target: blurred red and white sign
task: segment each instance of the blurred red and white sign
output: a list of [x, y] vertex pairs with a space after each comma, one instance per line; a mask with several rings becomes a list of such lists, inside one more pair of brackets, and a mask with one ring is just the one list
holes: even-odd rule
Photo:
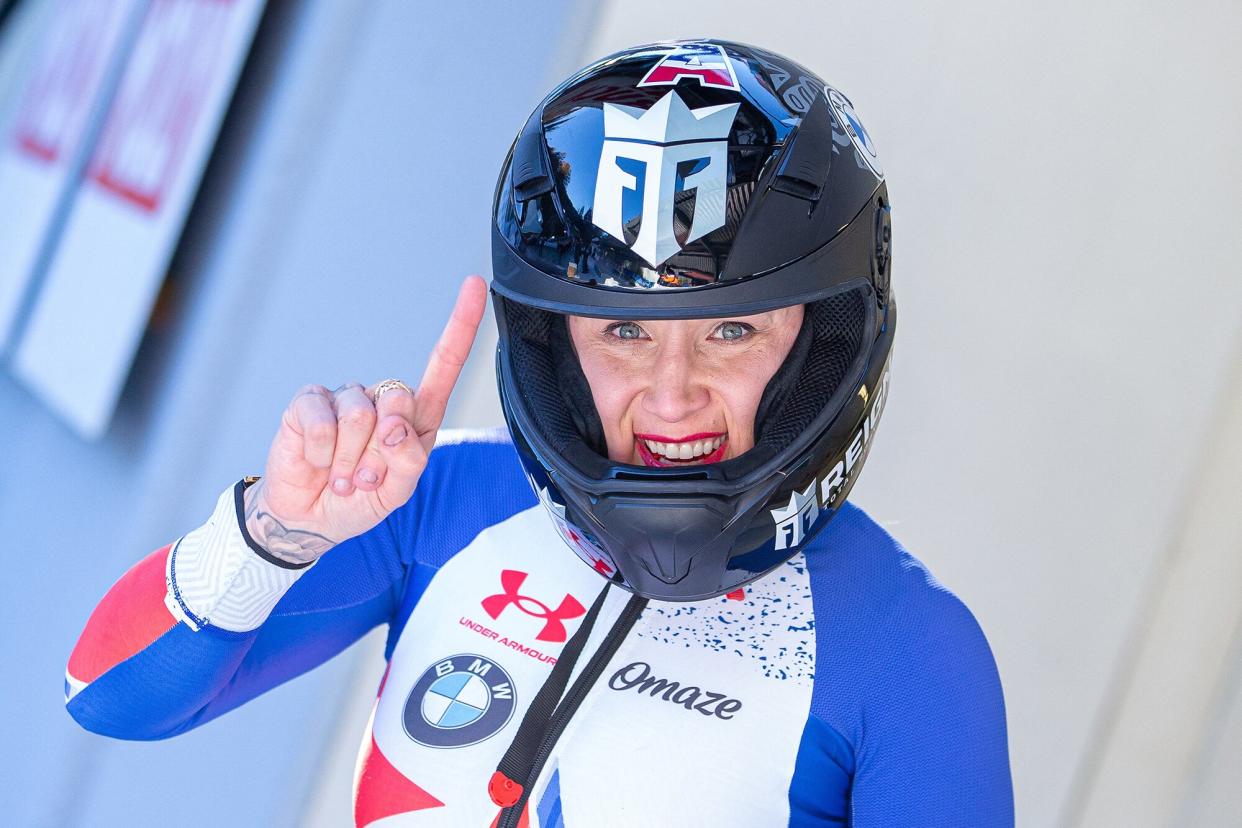
[[216, 76], [220, 73], [235, 0], [153, 0], [141, 35], [96, 150], [90, 175], [94, 182], [123, 199], [147, 211], [157, 211], [177, 177], [195, 127], [203, 115]]
[[101, 82], [127, 16], [135, 4], [126, 0], [60, 0], [39, 59], [29, 78], [18, 113], [14, 135], [17, 147], [35, 159], [48, 162], [64, 161], [76, 149], [87, 120], [98, 98]]
[[61, 0], [48, 12], [40, 43], [28, 68], [17, 77], [22, 89], [14, 121], [4, 129], [0, 150], [0, 286], [0, 343], [7, 339], [37, 265], [37, 259], [67, 193], [78, 182], [70, 179], [74, 163], [88, 147], [81, 146], [85, 130], [98, 110], [104, 79], [122, 57], [117, 51], [126, 31], [133, 31], [144, 0]]
[[263, 0], [150, 0], [133, 48], [87, 168], [87, 178], [77, 192], [61, 238], [16, 352], [14, 370], [40, 397], [86, 437], [97, 437], [106, 430], [157, 296], [251, 44], [264, 5]]

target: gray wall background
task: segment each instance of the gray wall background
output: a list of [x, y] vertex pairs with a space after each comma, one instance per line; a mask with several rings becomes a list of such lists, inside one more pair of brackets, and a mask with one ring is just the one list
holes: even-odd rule
[[[349, 812], [349, 770], [381, 666], [374, 641], [194, 733], [156, 745], [112, 742], [78, 731], [59, 704], [64, 661], [95, 600], [130, 563], [204, 519], [218, 492], [242, 473], [258, 472], [284, 401], [301, 383], [418, 375], [462, 274], [487, 271], [487, 210], [496, 169], [512, 135], [546, 88], [581, 62], [635, 42], [708, 33], [763, 44], [800, 60], [851, 95], [875, 138], [891, 184], [902, 319], [891, 406], [856, 497], [975, 611], [992, 643], [1006, 688], [1019, 825], [1227, 825], [1242, 809], [1232, 768], [1242, 767], [1242, 697], [1235, 640], [1242, 583], [1229, 562], [1242, 557], [1236, 464], [1242, 431], [1242, 337], [1240, 106], [1242, 8], [1231, 2], [860, 3], [622, 2], [575, 6], [564, 0], [519, 5], [281, 2], [250, 88], [228, 132], [112, 430], [99, 444], [82, 443], [0, 373], [0, 564], [7, 575], [0, 606], [4, 725], [0, 732], [0, 811], [14, 825], [338, 825]], [[459, 423], [497, 422], [487, 342], [477, 349], [451, 416]], [[1213, 608], [1179, 627], [1195, 605]]]
[[[1183, 535], [1209, 459], [1240, 438], [1219, 417], [1242, 384], [1228, 384], [1242, 355], [1242, 298], [1239, 184], [1242, 6], [1223, 2], [1121, 2], [786, 3], [756, 15], [754, 4], [732, 0], [684, 5], [634, 0], [609, 4], [590, 49], [601, 53], [632, 41], [702, 32], [775, 45], [849, 93], [877, 143], [894, 203], [895, 282], [903, 306], [892, 391], [881, 440], [854, 495], [975, 611], [993, 646], [1006, 690], [1019, 824], [1171, 825], [1185, 796], [1224, 797], [1242, 814], [1236, 780], [1211, 795], [1186, 780], [1225, 761], [1206, 753], [1213, 710], [1185, 710], [1186, 697], [1170, 693], [1142, 708], [1151, 717], [1115, 717], [1134, 685], [1133, 661], [1164, 618], [1151, 615], [1161, 600], [1172, 600], [1174, 615], [1198, 595], [1169, 595], [1166, 560]], [[1233, 511], [1202, 515], [1203, 572], [1217, 568], [1240, 552]], [[1224, 675], [1218, 646], [1174, 667], [1188, 673], [1182, 689], [1223, 685], [1212, 704], [1239, 694]], [[1223, 612], [1189, 625], [1167, 655], [1194, 649], [1214, 623], [1236, 628], [1242, 581], [1234, 581]], [[1160, 695], [1158, 657], [1137, 692]], [[1161, 717], [1179, 717], [1186, 730], [1160, 728]], [[1168, 764], [1170, 754], [1186, 754], [1191, 764]], [[1242, 492], [1236, 476], [1216, 480]]]

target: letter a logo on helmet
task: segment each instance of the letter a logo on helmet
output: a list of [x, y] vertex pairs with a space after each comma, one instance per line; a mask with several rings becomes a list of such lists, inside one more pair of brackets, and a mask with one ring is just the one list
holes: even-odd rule
[[[723, 226], [725, 219], [725, 196], [727, 177], [727, 139], [740, 104], [723, 104], [691, 110], [673, 90], [646, 110], [604, 102], [604, 136], [595, 191], [593, 218], [595, 225], [627, 244], [652, 267], [659, 266], [689, 243]], [[687, 234], [678, 240], [674, 224], [674, 209], [679, 197], [695, 191], [694, 214]], [[622, 215], [626, 190], [641, 193], [641, 207], [636, 217]], [[626, 230], [637, 226], [637, 234], [629, 242]]]
[[702, 86], [737, 91], [739, 87], [732, 67], [721, 46], [707, 43], [685, 43], [661, 59], [645, 76], [638, 86], [675, 85], [683, 79], [693, 79]]

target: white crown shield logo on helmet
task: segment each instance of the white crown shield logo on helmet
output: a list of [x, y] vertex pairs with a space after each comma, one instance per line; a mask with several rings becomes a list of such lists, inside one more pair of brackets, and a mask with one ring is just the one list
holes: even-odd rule
[[[604, 137], [592, 209], [593, 224], [625, 243], [624, 197], [626, 189], [641, 194], [641, 210], [637, 218], [638, 230], [630, 249], [655, 268], [690, 243], [724, 225], [727, 175], [727, 139], [740, 104], [724, 104], [691, 110], [673, 90], [645, 111], [635, 107], [603, 103]], [[696, 189], [694, 213], [687, 236], [679, 242], [674, 229], [674, 208], [676, 196]]]
[[771, 510], [771, 515], [777, 526], [775, 537], [775, 549], [780, 550], [796, 547], [802, 543], [807, 531], [818, 518], [819, 510], [816, 498], [816, 484], [814, 480], [805, 491], [799, 492], [795, 490], [791, 495], [789, 503], [786, 507]]

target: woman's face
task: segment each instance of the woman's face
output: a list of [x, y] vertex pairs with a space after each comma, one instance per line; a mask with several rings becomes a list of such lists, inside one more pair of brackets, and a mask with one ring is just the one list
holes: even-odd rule
[[711, 463], [736, 457], [754, 446], [754, 420], [763, 391], [791, 349], [803, 319], [803, 306], [799, 305], [758, 314], [720, 319], [650, 321], [624, 321], [568, 316], [569, 332], [603, 425], [610, 460], [624, 463], [664, 467]]

